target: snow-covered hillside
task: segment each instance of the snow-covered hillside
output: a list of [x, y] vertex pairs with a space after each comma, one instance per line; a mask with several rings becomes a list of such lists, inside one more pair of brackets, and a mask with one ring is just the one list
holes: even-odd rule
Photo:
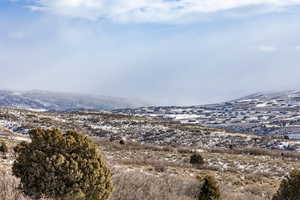
[[276, 92], [256, 93], [245, 97], [230, 101], [217, 104], [183, 107], [185, 106], [172, 106], [150, 107], [144, 107], [136, 109], [119, 109], [113, 112], [118, 113], [132, 114], [136, 115], [157, 117], [163, 119], [174, 120], [186, 123], [190, 123], [204, 125], [212, 127], [225, 128], [231, 130], [241, 131], [267, 135], [283, 135], [293, 137], [297, 134], [300, 136], [300, 91], [285, 91], [283, 92]]
[[20, 92], [4, 90], [0, 90], [0, 106], [13, 107], [20, 108], [31, 109], [39, 111], [52, 110], [59, 111], [74, 110], [81, 109], [104, 110], [109, 110], [119, 108], [131, 108], [141, 106], [146, 104], [135, 101], [127, 100], [129, 99], [110, 97], [102, 96], [84, 95], [78, 94], [64, 93], [41, 91], [37, 91], [37, 90], [25, 92]]

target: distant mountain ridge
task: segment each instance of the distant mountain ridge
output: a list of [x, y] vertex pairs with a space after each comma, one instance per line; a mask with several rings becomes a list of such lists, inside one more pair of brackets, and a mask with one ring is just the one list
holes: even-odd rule
[[96, 95], [89, 95], [69, 93], [57, 92], [53, 92], [37, 90], [25, 91], [0, 90], [0, 106], [21, 108], [26, 109], [46, 110], [47, 111], [51, 110], [58, 111], [76, 110], [80, 109], [103, 110], [109, 110], [121, 108], [133, 108], [147, 105], [146, 103], [135, 100], [131, 100], [124, 98], [111, 97]]
[[296, 90], [285, 90], [287, 91], [275, 92], [259, 92], [234, 100], [228, 102], [235, 102], [243, 100], [254, 100], [269, 101], [273, 100], [292, 101], [298, 101], [298, 100], [300, 97], [300, 91]]

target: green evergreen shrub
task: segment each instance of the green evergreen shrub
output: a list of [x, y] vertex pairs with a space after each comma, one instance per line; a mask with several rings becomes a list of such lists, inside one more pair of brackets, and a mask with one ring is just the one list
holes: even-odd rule
[[300, 200], [300, 170], [294, 170], [292, 171], [291, 171], [288, 177], [283, 180], [282, 181], [278, 190], [276, 194], [274, 195], [273, 200]]
[[190, 162], [191, 164], [200, 166], [204, 164], [205, 163], [203, 158], [200, 153], [196, 153], [192, 154], [190, 158]]
[[8, 149], [7, 145], [3, 140], [0, 144], [0, 152], [2, 152], [4, 154], [8, 153]]
[[220, 200], [220, 192], [219, 187], [217, 182], [213, 176], [205, 176], [201, 181], [201, 186], [198, 200]]
[[98, 151], [95, 145], [87, 137], [80, 134], [75, 131], [68, 131], [64, 134], [58, 129], [47, 130], [37, 129], [30, 130], [31, 143], [22, 142], [14, 148], [17, 157], [13, 165], [13, 174], [21, 179], [20, 187], [24, 193], [34, 199], [38, 199], [43, 196], [49, 198], [65, 200], [104, 200], [108, 199], [112, 191], [111, 172], [102, 156]]

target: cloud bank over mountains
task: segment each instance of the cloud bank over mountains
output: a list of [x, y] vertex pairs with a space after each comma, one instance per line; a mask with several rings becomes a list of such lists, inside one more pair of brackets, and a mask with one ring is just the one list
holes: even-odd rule
[[29, 90], [33, 89], [103, 95], [142, 99], [148, 102], [166, 105], [184, 105], [211, 103], [232, 99], [259, 91], [271, 91], [300, 89], [299, 69], [300, 41], [300, 0], [239, 0], [170, 0], [166, 1], [158, 0], [83, 0], [5, 0], [0, 2], [0, 55], [1, 73], [6, 76], [0, 80], [1, 88], [16, 90]]
[[231, 17], [236, 15], [259, 14], [269, 12], [283, 12], [287, 7], [300, 5], [300, 0], [29, 0], [27, 7], [33, 10], [49, 12], [56, 15], [73, 17], [74, 18], [81, 18], [91, 20], [99, 20], [106, 19], [121, 23], [181, 23], [202, 19], [206, 19], [207, 15], [217, 15], [226, 12], [230, 12]]

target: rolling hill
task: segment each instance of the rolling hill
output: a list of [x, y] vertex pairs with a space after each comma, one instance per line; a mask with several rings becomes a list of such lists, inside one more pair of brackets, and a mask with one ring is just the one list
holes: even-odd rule
[[42, 91], [38, 90], [26, 91], [18, 92], [20, 91], [0, 90], [0, 106], [39, 110], [43, 110], [47, 111], [51, 110], [58, 111], [77, 110], [81, 109], [102, 110], [110, 110], [120, 108], [132, 108], [141, 106], [146, 104], [141, 102], [137, 101], [130, 100], [123, 98], [110, 97], [97, 95], [88, 95], [68, 93], [56, 92]]

